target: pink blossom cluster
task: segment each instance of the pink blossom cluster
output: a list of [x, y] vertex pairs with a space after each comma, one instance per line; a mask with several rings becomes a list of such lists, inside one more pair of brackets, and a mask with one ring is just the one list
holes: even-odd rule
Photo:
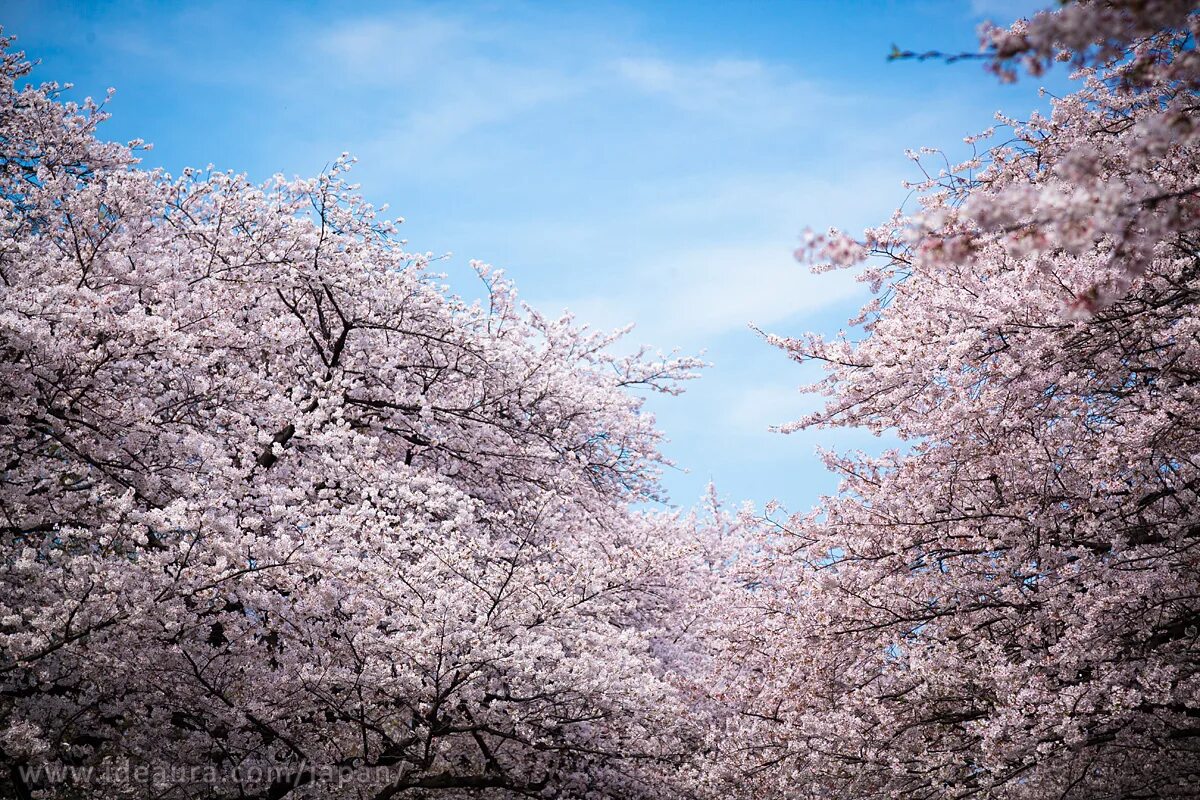
[[918, 214], [898, 214], [860, 240], [802, 256], [855, 266], [876, 294], [857, 319], [855, 335], [768, 337], [798, 361], [823, 363], [825, 407], [784, 429], [849, 426], [899, 435], [905, 446], [877, 455], [825, 452], [826, 463], [844, 478], [839, 491], [810, 513], [773, 512], [745, 528], [760, 544], [738, 563], [748, 590], [722, 604], [741, 620], [711, 633], [730, 655], [711, 680], [735, 709], [724, 730], [731, 773], [745, 782], [739, 796], [806, 798], [988, 798], [1016, 800], [1200, 797], [1200, 267], [1200, 159], [1195, 44], [1200, 18], [1192, 2], [1075, 2], [990, 36], [999, 68], [1024, 55], [1043, 60], [1064, 52], [1081, 70], [1079, 91], [1053, 102], [1050, 116], [1003, 120], [991, 147], [968, 162], [927, 173]]
[[[1200, 797], [1200, 156], [1195, 47], [1200, 18], [1189, 2], [1084, 0], [984, 36], [995, 70], [1072, 60], [1083, 83], [1046, 115], [1000, 120], [963, 164], [944, 163], [915, 184], [921, 204], [856, 238], [835, 230], [807, 236], [797, 255], [823, 269], [856, 269], [874, 296], [838, 336], [766, 337], [798, 361], [823, 363], [824, 408], [782, 429], [855, 427], [899, 436], [904, 446], [875, 455], [821, 451], [843, 485], [811, 512], [724, 510], [712, 490], [705, 509], [684, 515], [635, 510], [658, 495], [659, 435], [638, 391], [674, 392], [704, 364], [676, 354], [613, 355], [618, 337], [528, 309], [501, 273], [475, 262], [485, 292], [475, 303], [452, 295], [349, 181], [346, 155], [319, 177], [255, 183], [211, 168], [174, 177], [138, 166], [139, 141], [123, 147], [97, 139], [103, 103], [65, 104], [58, 85], [19, 86], [31, 68], [5, 39], [0, 77], [0, 728], [1, 791], [19, 798], [696, 798], [1083, 800]], [[940, 151], [910, 154], [924, 170]]]
[[[8, 797], [296, 798], [503, 795], [656, 797], [691, 780], [707, 731], [684, 679], [699, 662], [686, 611], [714, 574], [684, 518], [628, 510], [657, 495], [658, 435], [634, 388], [672, 392], [702, 364], [692, 357], [611, 354], [615, 337], [526, 309], [501, 274], [477, 263], [486, 291], [482, 303], [450, 297], [426, 268], [429, 256], [407, 252], [395, 230], [347, 184], [347, 156], [316, 179], [273, 179], [260, 187], [233, 173], [188, 170], [180, 178], [138, 168], [135, 149], [97, 141], [101, 106], [62, 104], [57, 86], [18, 87], [30, 66], [6, 42], [0, 79], [0, 448], [4, 465], [0, 487], [0, 735]], [[330, 785], [322, 777], [329, 768], [360, 770], [374, 782]], [[114, 777], [113, 764], [132, 764], [159, 783], [141, 786]]]
[[1196, 23], [1190, 17], [1196, 9], [1192, 0], [1073, 0], [1061, 4], [1058, 9], [1041, 11], [1008, 27], [985, 23], [980, 30], [981, 43], [992, 58], [988, 68], [1006, 82], [1016, 81], [1018, 66], [1036, 77], [1055, 61], [1069, 61], [1081, 66], [1089, 62], [1108, 63], [1131, 59], [1123, 78], [1135, 77], [1149, 84], [1165, 77], [1189, 76], [1194, 85], [1200, 65], [1195, 53], [1182, 50], [1162, 59], [1156, 51], [1164, 32], [1184, 30]]

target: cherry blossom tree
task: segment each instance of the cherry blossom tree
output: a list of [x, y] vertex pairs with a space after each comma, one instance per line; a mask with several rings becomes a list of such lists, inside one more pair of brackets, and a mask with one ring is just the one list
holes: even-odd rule
[[1193, 798], [1200, 795], [1200, 62], [1196, 47], [1200, 18], [1192, 2], [1095, 1], [1070, 3], [1007, 29], [984, 29], [985, 56], [1004, 79], [1060, 61], [1074, 62], [1082, 86], [1024, 122], [1010, 119], [973, 143], [983, 151], [960, 166], [931, 169], [919, 188], [921, 208], [854, 238], [836, 231], [809, 239], [802, 257], [859, 271], [875, 295], [855, 321], [863, 335], [769, 337], [798, 361], [824, 363], [826, 407], [786, 428], [858, 426], [900, 435], [905, 447], [879, 455], [826, 453], [827, 463], [844, 477], [840, 491], [809, 514], [770, 513], [758, 523], [759, 550], [740, 564], [752, 588], [721, 600], [727, 616], [710, 634], [729, 654], [713, 692], [736, 707], [723, 732], [728, 774], [744, 796], [804, 798]]
[[24, 798], [756, 797], [819, 798], [1194, 798], [1200, 790], [1200, 314], [1199, 14], [1176, 0], [1089, 0], [983, 33], [984, 57], [1003, 81], [1071, 61], [1082, 86], [1029, 120], [1002, 118], [966, 163], [928, 171], [918, 209], [853, 238], [834, 230], [807, 242], [802, 257], [859, 272], [876, 296], [853, 322], [863, 336], [769, 338], [799, 361], [824, 363], [826, 407], [786, 428], [856, 426], [899, 434], [907, 446], [880, 456], [826, 453], [844, 485], [810, 514], [677, 516], [629, 510], [657, 495], [658, 435], [634, 391], [673, 391], [701, 365], [689, 358], [612, 355], [612, 336], [528, 310], [502, 275], [479, 263], [483, 300], [454, 298], [347, 179], [347, 157], [316, 178], [253, 183], [233, 173], [189, 170], [177, 178], [139, 166], [139, 149], [97, 139], [104, 104], [63, 102], [59, 86], [20, 87], [30, 68], [5, 39], [0, 80], [0, 527], [0, 745], [8, 794]]
[[706, 733], [679, 679], [697, 658], [686, 612], [709, 569], [680, 517], [629, 511], [657, 494], [658, 436], [635, 391], [675, 392], [700, 364], [691, 358], [611, 355], [614, 338], [525, 308], [502, 275], [479, 263], [483, 301], [452, 297], [346, 178], [351, 159], [341, 158], [318, 178], [253, 183], [233, 173], [189, 170], [177, 178], [138, 166], [139, 142], [124, 147], [96, 139], [104, 104], [64, 102], [58, 85], [20, 86], [31, 68], [6, 38], [0, 78], [0, 509], [0, 735], [8, 797], [143, 798], [637, 797], [679, 794]]

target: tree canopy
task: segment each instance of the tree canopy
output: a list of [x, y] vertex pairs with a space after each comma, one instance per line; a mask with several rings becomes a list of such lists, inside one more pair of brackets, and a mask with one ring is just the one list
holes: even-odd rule
[[1001, 118], [964, 163], [929, 168], [938, 151], [913, 154], [928, 178], [916, 184], [919, 206], [855, 237], [836, 230], [810, 237], [798, 255], [817, 269], [855, 269], [874, 294], [845, 334], [766, 337], [797, 361], [823, 363], [825, 407], [783, 429], [859, 427], [899, 434], [905, 447], [878, 455], [826, 452], [843, 485], [811, 512], [738, 512], [655, 513], [660, 438], [638, 392], [674, 392], [704, 364], [672, 354], [614, 355], [618, 337], [527, 308], [501, 273], [478, 263], [482, 300], [455, 297], [348, 180], [346, 155], [317, 177], [255, 184], [233, 172], [187, 170], [178, 178], [140, 165], [141, 142], [118, 145], [98, 138], [104, 103], [67, 103], [59, 85], [21, 86], [32, 68], [7, 38], [0, 45], [0, 746], [9, 795], [21, 798], [318, 798], [469, 797], [1095, 800], [1099, 798], [1195, 798], [1200, 790], [1200, 276], [1200, 12], [1176, 0], [1082, 0], [982, 34], [981, 57], [1002, 81], [1070, 62], [1080, 87], [1027, 119]]

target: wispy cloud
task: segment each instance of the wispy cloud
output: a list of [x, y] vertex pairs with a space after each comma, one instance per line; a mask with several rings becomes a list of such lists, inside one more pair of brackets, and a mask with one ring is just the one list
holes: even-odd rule
[[379, 86], [398, 80], [418, 80], [440, 52], [457, 50], [474, 38], [470, 26], [456, 16], [413, 13], [395, 17], [354, 18], [336, 23], [318, 35], [315, 43], [320, 52], [334, 60], [342, 70], [357, 81]]
[[682, 252], [672, 258], [657, 260], [649, 286], [637, 308], [638, 318], [645, 321], [641, 333], [666, 342], [681, 340], [696, 341], [733, 329], [744, 328], [750, 324], [770, 326], [795, 315], [816, 310], [849, 297], [859, 288], [847, 273], [816, 276], [793, 260], [787, 251], [771, 245], [753, 246], [722, 246]]
[[812, 394], [801, 393], [799, 385], [768, 383], [742, 387], [732, 395], [728, 404], [727, 420], [731, 429], [741, 435], [753, 435], [768, 432], [774, 427], [796, 419], [821, 407], [824, 400], [820, 397]]
[[657, 97], [683, 111], [702, 114], [723, 124], [786, 126], [810, 117], [814, 106], [827, 108], [839, 102], [835, 96], [822, 90], [813, 82], [804, 80], [788, 70], [772, 66], [760, 60], [722, 58], [707, 60], [682, 61], [658, 57], [626, 57], [615, 60], [611, 65], [613, 73], [635, 91]]

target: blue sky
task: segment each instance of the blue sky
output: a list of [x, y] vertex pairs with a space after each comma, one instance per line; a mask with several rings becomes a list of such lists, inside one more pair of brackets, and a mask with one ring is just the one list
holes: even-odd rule
[[596, 327], [637, 326], [629, 342], [704, 353], [714, 366], [681, 397], [651, 400], [672, 457], [689, 471], [669, 471], [664, 481], [675, 502], [691, 504], [711, 477], [724, 497], [807, 507], [837, 485], [815, 456], [815, 447], [876, 449], [880, 442], [861, 432], [815, 431], [785, 436], [768, 431], [819, 402], [796, 391], [810, 376], [749, 330], [750, 321], [772, 332], [837, 331], [864, 295], [848, 275], [810, 275], [789, 257], [804, 227], [861, 229], [886, 217], [908, 197], [900, 182], [919, 176], [902, 151], [923, 145], [960, 148], [962, 137], [988, 127], [997, 109], [1020, 115], [1040, 104], [1033, 82], [1001, 87], [975, 64], [887, 63], [892, 43], [911, 49], [971, 50], [976, 26], [986, 16], [1002, 22], [1043, 5], [1022, 0], [915, 0], [891, 2], [283, 3], [49, 3], [6, 0], [0, 22], [40, 64], [37, 78], [74, 82], [80, 95], [118, 88], [105, 133], [111, 139], [144, 138], [155, 146], [146, 163], [171, 170], [211, 164], [265, 178], [273, 173], [314, 174], [344, 150], [360, 158], [355, 175], [367, 197], [401, 215], [413, 250], [454, 254], [440, 265], [465, 290], [468, 259], [477, 258], [506, 269], [527, 301], [547, 312], [568, 308]]

